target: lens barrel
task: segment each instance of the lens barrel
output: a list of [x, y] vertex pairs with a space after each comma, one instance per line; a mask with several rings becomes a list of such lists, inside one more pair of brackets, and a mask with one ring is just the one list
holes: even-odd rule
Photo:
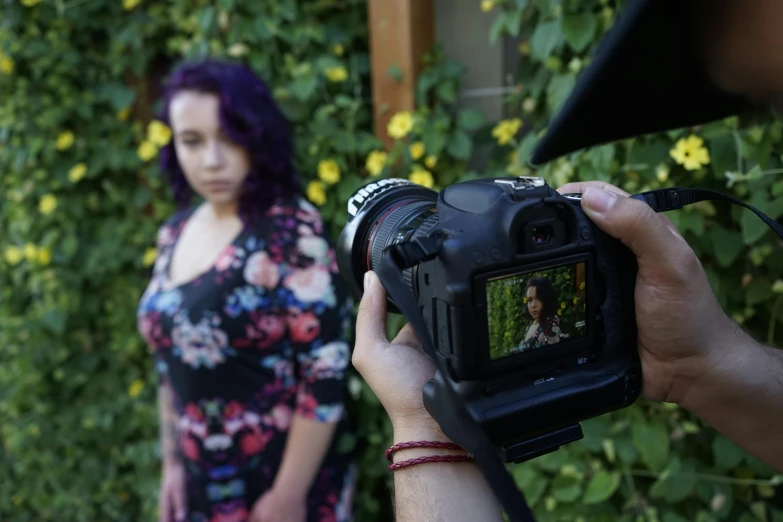
[[[396, 243], [424, 236], [438, 223], [436, 208], [437, 192], [401, 179], [387, 179], [361, 187], [348, 202], [348, 210], [353, 216], [343, 230], [337, 243], [337, 261], [340, 272], [356, 295], [362, 295], [364, 273], [370, 270], [377, 270], [385, 248]], [[404, 271], [403, 276], [412, 291], [416, 292], [413, 273], [410, 269]]]

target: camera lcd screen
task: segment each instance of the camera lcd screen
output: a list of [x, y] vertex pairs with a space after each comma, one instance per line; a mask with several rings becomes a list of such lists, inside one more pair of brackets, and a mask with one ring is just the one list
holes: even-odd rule
[[519, 353], [546, 348], [567, 341], [586, 336], [585, 263], [580, 262], [538, 271], [490, 279], [487, 283], [487, 305], [490, 359], [494, 360]]

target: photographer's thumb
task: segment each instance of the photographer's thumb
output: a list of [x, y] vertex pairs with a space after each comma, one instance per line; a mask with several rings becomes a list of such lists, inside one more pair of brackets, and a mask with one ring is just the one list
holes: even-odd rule
[[657, 213], [644, 202], [594, 187], [588, 187], [582, 195], [581, 203], [583, 209], [594, 223], [605, 232], [619, 240], [635, 253], [641, 263], [670, 263], [681, 257], [690, 248], [669, 219]]

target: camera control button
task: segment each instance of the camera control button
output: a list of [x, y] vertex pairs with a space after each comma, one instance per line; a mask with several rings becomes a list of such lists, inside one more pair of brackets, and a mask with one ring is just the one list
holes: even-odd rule
[[496, 260], [500, 260], [502, 257], [502, 253], [500, 249], [496, 247], [493, 247], [491, 251], [492, 258]]
[[475, 264], [480, 265], [484, 263], [484, 254], [480, 252], [474, 252], [473, 256], [473, 260]]

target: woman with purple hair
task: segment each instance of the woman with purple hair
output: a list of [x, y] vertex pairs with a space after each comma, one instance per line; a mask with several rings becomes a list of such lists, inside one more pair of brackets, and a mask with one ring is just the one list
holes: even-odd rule
[[[348, 430], [344, 406], [345, 374], [350, 358], [347, 335], [352, 306], [338, 272], [320, 213], [303, 199], [292, 163], [292, 146], [286, 122], [263, 82], [248, 67], [219, 60], [181, 64], [168, 79], [160, 120], [170, 126], [173, 140], [161, 151], [161, 161], [180, 207], [160, 228], [157, 239], [158, 257], [138, 311], [139, 329], [154, 353], [158, 375], [163, 459], [160, 510], [160, 521], [219, 522], [351, 521], [354, 469], [351, 457], [338, 451], [338, 438]], [[191, 205], [193, 194], [200, 197], [200, 203]]]

